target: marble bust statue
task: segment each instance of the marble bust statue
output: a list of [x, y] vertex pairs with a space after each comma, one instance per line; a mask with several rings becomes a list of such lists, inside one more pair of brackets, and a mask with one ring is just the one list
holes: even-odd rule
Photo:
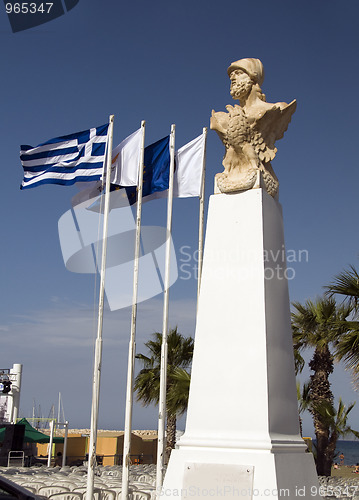
[[248, 190], [258, 185], [258, 179], [260, 175], [269, 194], [274, 197], [277, 193], [279, 184], [270, 162], [274, 159], [277, 151], [274, 143], [283, 137], [296, 107], [295, 99], [289, 104], [284, 102], [268, 103], [261, 89], [264, 78], [263, 65], [259, 59], [247, 58], [232, 63], [227, 70], [231, 81], [230, 92], [233, 99], [238, 100], [239, 104], [225, 106], [228, 112], [212, 112], [210, 128], [216, 131], [225, 146], [225, 153], [223, 163], [224, 171], [216, 175], [217, 188], [224, 193]]

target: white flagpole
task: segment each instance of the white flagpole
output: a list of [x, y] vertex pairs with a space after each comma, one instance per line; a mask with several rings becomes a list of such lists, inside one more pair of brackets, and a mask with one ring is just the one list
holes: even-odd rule
[[61, 420], [60, 419], [60, 413], [61, 397], [61, 392], [59, 392], [58, 407], [58, 413], [57, 422], [58, 424]]
[[200, 200], [199, 217], [199, 233], [198, 256], [198, 272], [197, 295], [197, 311], [198, 309], [198, 301], [200, 290], [202, 269], [203, 257], [203, 247], [204, 225], [204, 212], [205, 190], [205, 179], [206, 157], [206, 151], [207, 131], [207, 127], [203, 127], [203, 133], [205, 137], [204, 140], [202, 179], [200, 195], [199, 200]]
[[143, 171], [144, 167], [144, 149], [145, 127], [145, 121], [141, 121], [142, 135], [142, 141], [140, 157], [139, 180], [138, 179], [137, 200], [136, 233], [135, 254], [134, 263], [133, 286], [132, 314], [131, 321], [131, 329], [129, 345], [126, 396], [125, 423], [123, 457], [122, 480], [122, 500], [127, 500], [128, 494], [131, 439], [132, 421], [133, 397], [133, 381], [135, 354], [135, 343], [136, 327], [137, 305], [138, 281], [140, 246], [140, 240], [142, 205]]
[[51, 420], [49, 424], [50, 426], [50, 439], [48, 447], [48, 458], [47, 467], [49, 467], [51, 466], [51, 462], [53, 447], [54, 428], [54, 420]]
[[102, 331], [103, 319], [104, 297], [105, 274], [106, 268], [107, 238], [109, 209], [110, 205], [110, 182], [112, 159], [113, 127], [114, 118], [112, 114], [109, 119], [108, 139], [107, 150], [107, 160], [106, 177], [103, 234], [102, 255], [100, 281], [97, 336], [95, 346], [92, 399], [91, 420], [90, 440], [88, 452], [88, 470], [87, 481], [86, 500], [93, 500], [94, 476], [94, 472], [96, 464], [96, 455], [97, 433], [99, 405], [100, 384], [102, 349]]
[[175, 125], [172, 125], [170, 139], [170, 162], [169, 183], [167, 207], [166, 255], [165, 266], [164, 293], [163, 318], [162, 339], [161, 353], [160, 376], [159, 414], [158, 427], [157, 465], [156, 478], [156, 485], [157, 497], [159, 498], [163, 480], [165, 452], [165, 433], [166, 411], [166, 396], [167, 374], [167, 351], [168, 319], [169, 297], [170, 267], [171, 236], [173, 196], [175, 148]]
[[64, 434], [64, 439], [63, 452], [62, 463], [62, 467], [65, 467], [66, 463], [67, 446], [68, 436], [68, 421], [65, 421], [64, 424], [65, 431]]

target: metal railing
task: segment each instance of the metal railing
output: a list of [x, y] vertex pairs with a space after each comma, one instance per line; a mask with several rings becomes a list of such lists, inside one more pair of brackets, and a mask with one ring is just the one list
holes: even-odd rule
[[8, 456], [8, 461], [7, 465], [8, 467], [17, 466], [23, 467], [24, 465], [25, 458], [24, 453], [23, 451], [9, 451]]

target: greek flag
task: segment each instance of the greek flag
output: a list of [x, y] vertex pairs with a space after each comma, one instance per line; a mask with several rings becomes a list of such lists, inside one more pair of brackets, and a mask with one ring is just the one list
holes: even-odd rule
[[102, 126], [73, 134], [52, 139], [35, 147], [24, 145], [21, 146], [20, 157], [22, 165], [24, 169], [24, 178], [22, 183], [20, 189], [35, 187], [42, 184], [52, 184], [71, 185], [77, 182], [92, 181], [100, 180], [103, 173], [103, 165], [105, 156], [108, 128], [108, 124]]

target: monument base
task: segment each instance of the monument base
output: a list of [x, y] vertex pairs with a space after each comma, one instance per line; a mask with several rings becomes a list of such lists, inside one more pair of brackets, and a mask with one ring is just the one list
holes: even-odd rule
[[305, 497], [310, 498], [319, 497], [319, 488], [313, 456], [306, 452], [306, 446], [299, 433], [299, 420], [293, 354], [288, 283], [292, 276], [286, 266], [282, 213], [280, 204], [263, 189], [259, 188], [239, 193], [214, 195], [210, 198], [198, 310], [188, 409], [185, 433], [172, 453], [163, 485], [162, 496], [181, 498], [194, 497], [237, 498], [268, 497], [272, 499]]
[[162, 498], [202, 498], [202, 497], [249, 500], [258, 497], [282, 500], [284, 499], [315, 498], [319, 499], [319, 485], [312, 454], [306, 453], [301, 449], [296, 453], [274, 453], [262, 450], [220, 449], [205, 447], [200, 448], [192, 447], [181, 447], [172, 451], [161, 494]]

